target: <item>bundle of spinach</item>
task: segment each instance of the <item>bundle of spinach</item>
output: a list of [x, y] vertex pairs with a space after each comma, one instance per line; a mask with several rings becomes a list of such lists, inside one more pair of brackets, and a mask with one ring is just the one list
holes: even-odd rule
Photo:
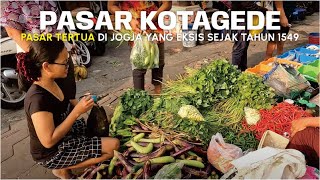
[[127, 115], [131, 115], [137, 118], [151, 107], [153, 103], [153, 99], [146, 91], [142, 90], [137, 90], [131, 89], [127, 91], [120, 97], [120, 101], [122, 105], [123, 109], [123, 113]]
[[153, 101], [152, 97], [145, 91], [141, 90], [135, 90], [131, 89], [127, 91], [120, 97], [120, 101], [115, 110], [113, 116], [111, 120], [110, 128], [110, 132], [111, 136], [116, 137], [121, 137], [121, 140], [124, 141], [131, 138], [133, 134], [132, 135], [131, 126], [132, 126], [136, 124], [135, 118], [137, 118], [143, 113], [149, 109], [152, 105]]
[[228, 61], [224, 60], [215, 60], [209, 64], [205, 67], [193, 73], [189, 76], [174, 83], [168, 84], [170, 85], [165, 88], [165, 92], [174, 96], [177, 94], [184, 94], [184, 97], [191, 101], [191, 104], [200, 110], [204, 110], [220, 100], [230, 97], [234, 92], [236, 88], [235, 83], [240, 73], [235, 66], [231, 65]]
[[259, 110], [262, 109], [269, 109], [275, 102], [275, 94], [273, 90], [271, 88], [264, 84], [262, 78], [253, 74], [247, 73], [242, 73], [238, 79], [237, 84], [237, 86], [238, 92], [236, 96], [238, 97], [239, 101], [243, 102], [244, 106]]
[[226, 117], [221, 124], [228, 126], [234, 131], [240, 128], [240, 123], [244, 116], [244, 107], [248, 107], [259, 110], [260, 109], [266, 109], [271, 107], [275, 102], [275, 95], [272, 90], [272, 89], [265, 85], [260, 77], [252, 74], [246, 73], [241, 73], [236, 82], [235, 86], [236, 90], [232, 97], [227, 99], [223, 100], [215, 105], [213, 109], [211, 114], [218, 113], [222, 116]]

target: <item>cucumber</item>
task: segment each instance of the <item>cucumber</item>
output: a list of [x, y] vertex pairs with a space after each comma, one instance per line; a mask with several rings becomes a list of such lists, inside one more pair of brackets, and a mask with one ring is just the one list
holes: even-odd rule
[[151, 164], [163, 164], [175, 162], [175, 159], [173, 157], [169, 156], [164, 156], [162, 157], [161, 157], [150, 159]]
[[114, 156], [110, 162], [108, 169], [108, 174], [111, 175], [112, 175], [113, 170], [116, 162], [117, 162], [118, 159], [117, 156]]
[[177, 162], [181, 162], [186, 165], [188, 166], [200, 168], [204, 168], [205, 166], [203, 163], [195, 160], [177, 160]]
[[146, 154], [150, 153], [153, 149], [153, 145], [154, 144], [150, 143], [145, 147], [141, 146], [135, 142], [133, 141], [131, 141], [131, 144], [134, 149], [138, 152], [142, 154]]
[[133, 137], [133, 141], [136, 142], [137, 142], [146, 135], [144, 134], [146, 133], [141, 133]]

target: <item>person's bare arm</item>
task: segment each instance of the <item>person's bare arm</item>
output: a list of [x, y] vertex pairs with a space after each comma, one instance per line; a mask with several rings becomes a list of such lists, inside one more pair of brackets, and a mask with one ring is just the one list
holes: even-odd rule
[[30, 51], [29, 50], [30, 42], [22, 39], [21, 38], [22, 31], [11, 27], [6, 26], [5, 28], [9, 37], [10, 37], [26, 52]]
[[70, 103], [75, 107], [77, 105], [79, 101], [76, 99], [70, 99]]
[[83, 98], [75, 107], [68, 116], [59, 126], [55, 127], [53, 118], [53, 114], [51, 112], [43, 111], [37, 112], [31, 115], [32, 120], [37, 136], [44, 147], [49, 148], [53, 147], [56, 144], [68, 133], [74, 123], [80, 115], [86, 112], [92, 108], [94, 103], [92, 98], [89, 95], [88, 98]]
[[289, 25], [288, 19], [287, 18], [285, 14], [285, 12], [283, 6], [283, 1], [275, 1], [276, 10], [279, 11], [280, 11], [280, 24], [284, 27], [288, 27]]
[[162, 4], [157, 11], [156, 15], [153, 17], [152, 21], [157, 21], [159, 14], [164, 11], [169, 11], [171, 9], [172, 5], [172, 1], [162, 1]]
[[293, 136], [298, 132], [303, 130], [308, 127], [320, 127], [320, 118], [318, 117], [303, 117], [305, 118], [300, 118], [296, 120], [292, 121], [291, 132], [291, 136]]

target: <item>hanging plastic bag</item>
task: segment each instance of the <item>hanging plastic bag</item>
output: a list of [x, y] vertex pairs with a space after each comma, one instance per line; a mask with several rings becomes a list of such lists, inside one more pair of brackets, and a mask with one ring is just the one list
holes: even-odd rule
[[282, 65], [277, 65], [272, 71], [265, 75], [265, 84], [275, 89], [275, 93], [280, 96], [282, 96], [286, 98], [293, 98], [301, 92], [306, 89], [310, 87], [310, 83], [305, 79], [303, 75], [301, 75], [298, 71], [291, 67], [286, 67]]
[[86, 133], [88, 137], [98, 136], [99, 137], [107, 137], [109, 134], [109, 124], [105, 109], [101, 106], [95, 105], [92, 109], [87, 120], [87, 131]]
[[132, 69], [148, 69], [159, 68], [159, 51], [158, 46], [157, 44], [153, 42], [148, 40], [147, 36], [143, 35], [140, 36], [143, 38], [138, 38], [134, 41], [134, 45], [131, 51], [130, 58], [130, 60], [132, 64]]
[[230, 162], [242, 156], [243, 155], [242, 150], [238, 147], [234, 145], [225, 143], [221, 134], [217, 133], [216, 135], [213, 135], [208, 148], [207, 153], [208, 161], [217, 169], [223, 173], [225, 173], [229, 171], [233, 166]]

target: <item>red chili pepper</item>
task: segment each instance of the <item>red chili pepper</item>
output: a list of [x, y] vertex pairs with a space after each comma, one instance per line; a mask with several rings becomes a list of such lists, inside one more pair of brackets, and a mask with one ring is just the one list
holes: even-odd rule
[[278, 104], [272, 108], [268, 110], [263, 109], [259, 111], [260, 113], [261, 118], [256, 125], [248, 125], [244, 119], [242, 122], [242, 128], [246, 131], [253, 131], [255, 135], [256, 139], [260, 140], [264, 132], [269, 129], [281, 135], [285, 132], [289, 132], [291, 128], [291, 122], [296, 119], [303, 117], [310, 117], [311, 115], [298, 106], [286, 103], [287, 102], [283, 102]]

